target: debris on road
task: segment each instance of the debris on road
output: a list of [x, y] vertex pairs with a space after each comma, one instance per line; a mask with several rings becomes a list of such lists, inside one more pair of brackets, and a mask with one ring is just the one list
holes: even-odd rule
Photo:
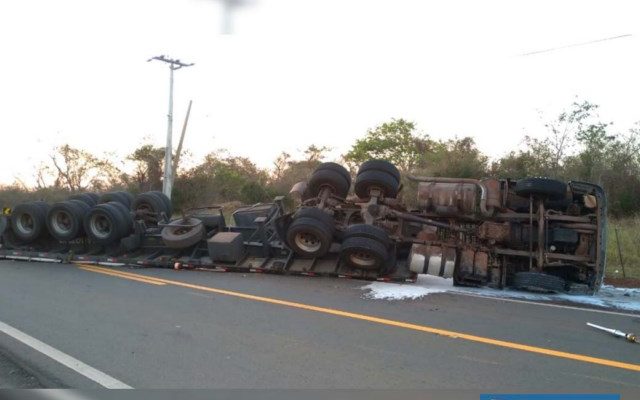
[[626, 333], [619, 330], [604, 327], [588, 322], [587, 325], [594, 328], [607, 332], [617, 337], [621, 337], [632, 343], [640, 343], [640, 341], [636, 334], [630, 333]]
[[368, 299], [393, 301], [414, 300], [430, 295], [440, 293], [447, 293], [519, 300], [541, 302], [557, 302], [565, 304], [578, 304], [593, 307], [634, 312], [640, 312], [640, 289], [619, 288], [605, 284], [596, 295], [548, 294], [536, 293], [506, 289], [502, 290], [489, 288], [479, 288], [455, 286], [451, 278], [447, 279], [429, 275], [420, 274], [415, 282], [409, 285], [386, 282], [373, 282], [361, 287], [364, 292], [363, 297]]

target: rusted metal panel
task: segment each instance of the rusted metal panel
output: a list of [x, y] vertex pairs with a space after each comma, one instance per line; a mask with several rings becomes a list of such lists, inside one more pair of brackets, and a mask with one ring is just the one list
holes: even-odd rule
[[478, 237], [483, 240], [488, 240], [499, 243], [506, 242], [509, 240], [511, 231], [509, 222], [502, 223], [488, 222], [484, 222], [479, 226], [478, 231]]
[[459, 273], [462, 275], [470, 275], [483, 278], [488, 276], [488, 270], [489, 258], [488, 253], [481, 251], [477, 251], [471, 248], [467, 248], [460, 251]]
[[482, 251], [478, 251], [475, 255], [474, 265], [476, 274], [485, 277], [488, 275], [489, 257], [488, 253]]
[[479, 183], [484, 186], [486, 190], [486, 203], [487, 207], [497, 209], [501, 208], [502, 204], [501, 200], [500, 181], [496, 179], [485, 179]]
[[418, 233], [417, 238], [418, 240], [427, 241], [433, 241], [437, 240], [437, 227], [431, 226], [424, 226], [422, 230]]
[[448, 183], [422, 182], [418, 184], [418, 203], [421, 209], [441, 215], [449, 215], [453, 216], [463, 214], [474, 214], [477, 210], [478, 194], [476, 185], [471, 183]]

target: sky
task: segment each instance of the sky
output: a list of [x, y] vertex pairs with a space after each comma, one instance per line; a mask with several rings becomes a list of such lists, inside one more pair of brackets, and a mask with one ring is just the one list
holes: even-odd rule
[[[144, 142], [165, 146], [169, 72], [166, 64], [146, 61], [151, 57], [164, 54], [196, 65], [175, 72], [174, 146], [190, 99], [194, 102], [184, 147], [190, 152], [185, 165], [194, 164], [209, 152], [224, 148], [232, 155], [249, 157], [262, 167], [269, 167], [282, 150], [297, 156], [311, 143], [332, 147], [331, 157], [338, 157], [369, 129], [394, 117], [415, 121], [419, 131], [438, 139], [472, 136], [484, 152], [495, 158], [521, 145], [524, 135], [544, 135], [543, 120], [553, 118], [577, 99], [597, 103], [602, 120], [615, 122], [614, 128], [623, 133], [640, 120], [640, 3], [632, 1], [543, 1], [301, 0], [247, 0], [232, 13], [232, 34], [221, 34], [222, 6], [216, 0], [19, 0], [4, 0], [0, 5], [0, 147], [0, 184], [10, 184], [17, 179], [33, 185], [35, 169], [48, 158], [55, 146], [66, 143], [119, 161]], [[522, 54], [621, 35], [632, 36], [526, 56]]]

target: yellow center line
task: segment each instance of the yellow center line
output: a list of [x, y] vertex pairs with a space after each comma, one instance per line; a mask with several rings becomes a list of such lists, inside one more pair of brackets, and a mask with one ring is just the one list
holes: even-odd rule
[[88, 271], [102, 274], [117, 277], [131, 280], [151, 284], [161, 286], [166, 284], [166, 283], [154, 281], [155, 280], [145, 279], [141, 277], [136, 277], [128, 276], [110, 271], [104, 271], [106, 270], [92, 268], [85, 266], [79, 266], [79, 268]]
[[479, 336], [448, 330], [372, 316], [344, 311], [336, 309], [315, 306], [301, 303], [254, 295], [233, 291], [192, 284], [120, 271], [114, 272], [114, 270], [93, 266], [89, 269], [83, 264], [80, 268], [102, 273], [108, 272], [127, 279], [135, 278], [148, 280], [153, 282], [172, 285], [224, 295], [271, 304], [279, 305], [343, 317], [433, 334], [455, 339], [459, 339], [527, 352], [577, 361], [640, 372], [640, 364], [635, 364], [600, 358], [539, 347], [513, 342]]

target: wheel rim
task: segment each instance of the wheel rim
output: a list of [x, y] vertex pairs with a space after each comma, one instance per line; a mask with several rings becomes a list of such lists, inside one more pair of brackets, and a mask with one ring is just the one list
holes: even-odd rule
[[73, 223], [71, 215], [65, 211], [58, 211], [52, 216], [51, 223], [54, 230], [58, 233], [65, 234], [70, 233], [73, 227]]
[[321, 249], [322, 243], [318, 237], [314, 233], [310, 232], [299, 232], [294, 236], [294, 241], [297, 247], [303, 251], [309, 253], [313, 253]]
[[172, 233], [177, 236], [186, 234], [193, 230], [195, 228], [193, 227], [178, 227], [174, 228]]
[[318, 196], [324, 189], [328, 189], [332, 195], [336, 195], [337, 191], [335, 187], [333, 185], [324, 183], [326, 184], [321, 184], [318, 190]]
[[370, 184], [370, 185], [366, 187], [366, 193], [370, 196], [372, 191], [376, 190], [379, 191], [382, 196], [384, 196], [386, 192], [386, 190], [381, 185], [375, 184]]
[[31, 215], [27, 213], [22, 213], [19, 217], [16, 222], [16, 226], [20, 233], [27, 235], [31, 234], [34, 230], [34, 220]]
[[101, 214], [93, 214], [90, 219], [90, 225], [91, 231], [94, 236], [99, 239], [103, 239], [107, 238], [110, 234], [112, 230], [112, 225], [109, 219], [105, 215]]
[[153, 207], [146, 203], [142, 203], [137, 206], [136, 211], [146, 212], [149, 213], [153, 213], [154, 211]]
[[364, 220], [362, 216], [360, 211], [358, 211], [350, 214], [347, 219], [347, 225], [359, 224], [364, 223]]
[[362, 251], [357, 251], [350, 254], [349, 257], [349, 261], [355, 266], [362, 268], [368, 268], [375, 267], [378, 261], [370, 252]]
[[140, 203], [136, 209], [136, 212], [141, 214], [143, 219], [144, 220], [148, 222], [157, 222], [156, 212], [155, 211], [151, 205], [146, 203]]

